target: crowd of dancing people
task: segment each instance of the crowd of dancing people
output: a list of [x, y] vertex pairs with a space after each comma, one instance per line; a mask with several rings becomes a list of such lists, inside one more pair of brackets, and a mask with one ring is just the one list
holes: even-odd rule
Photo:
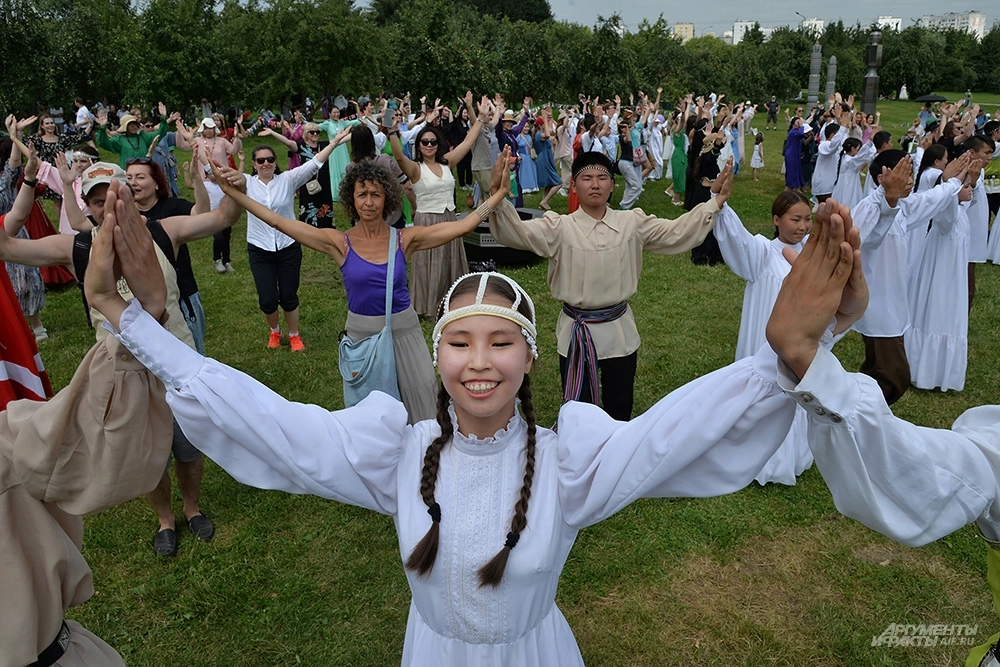
[[[179, 549], [169, 469], [174, 468], [189, 533], [208, 542], [216, 529], [199, 505], [205, 454], [245, 485], [335, 499], [393, 516], [413, 598], [402, 663], [534, 665], [583, 664], [572, 633], [553, 601], [560, 571], [579, 530], [610, 516], [640, 497], [720, 495], [757, 483], [789, 484], [816, 461], [840, 511], [901, 542], [921, 545], [976, 521], [993, 552], [1000, 553], [1000, 518], [993, 507], [1000, 477], [997, 407], [970, 409], [953, 432], [921, 428], [893, 417], [889, 407], [909, 388], [963, 390], [977, 262], [1000, 262], [1000, 235], [988, 229], [1000, 203], [1000, 123], [970, 102], [924, 109], [907, 134], [896, 138], [839, 94], [810, 109], [766, 100], [764, 130], [751, 126], [759, 105], [691, 94], [667, 106], [659, 90], [610, 99], [584, 96], [564, 106], [468, 93], [453, 102], [392, 96], [326, 99], [283, 114], [218, 113], [205, 99], [194, 120], [161, 104], [149, 109], [89, 108], [78, 98], [73, 123], [54, 107], [35, 117], [7, 117], [0, 180], [0, 309], [0, 402], [0, 512], [9, 533], [0, 549], [4, 598], [31, 610], [0, 624], [6, 665], [122, 664], [113, 648], [62, 614], [94, 593], [80, 547], [80, 515], [145, 494], [159, 522], [152, 541], [158, 555], [173, 557]], [[267, 329], [260, 346], [303, 353], [298, 292], [304, 247], [331, 257], [341, 270], [348, 309], [346, 340], [373, 342], [365, 361], [392, 370], [390, 385], [371, 386], [341, 411], [288, 402], [248, 376], [205, 356], [205, 313], [187, 244], [212, 237], [214, 272], [233, 275], [245, 257]], [[629, 300], [638, 292], [643, 253], [688, 254], [693, 264], [724, 264], [747, 282], [733, 364], [673, 391], [640, 416], [633, 413], [640, 333]], [[556, 429], [536, 425], [529, 372], [540, 351], [533, 295], [501, 272], [470, 273], [462, 238], [483, 225], [500, 243], [547, 259], [550, 296], [562, 305], [555, 327], [563, 400]], [[41, 321], [46, 285], [75, 284], [97, 340], [69, 385], [53, 397], [41, 358], [50, 333]], [[768, 132], [782, 133], [785, 187], [772, 201], [773, 239], [750, 232], [730, 202], [735, 178], [758, 183]], [[829, 349], [851, 329], [862, 335], [866, 355], [859, 373], [847, 373]], [[636, 207], [645, 189], [665, 186], [679, 215], [663, 219]], [[232, 226], [245, 214], [247, 255], [232, 253]], [[538, 211], [525, 211], [524, 194], [538, 193]], [[555, 197], [566, 197], [568, 214], [551, 210]], [[434, 323], [430, 343], [421, 329], [421, 317]], [[179, 178], [193, 193], [193, 202], [180, 197]], [[41, 202], [48, 199], [59, 220], [50, 221]], [[977, 654], [995, 651], [996, 635]], [[175, 148], [192, 152], [182, 164]]]

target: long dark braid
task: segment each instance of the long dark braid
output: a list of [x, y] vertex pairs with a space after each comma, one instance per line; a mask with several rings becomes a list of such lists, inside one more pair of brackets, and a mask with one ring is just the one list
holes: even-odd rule
[[480, 586], [498, 586], [503, 576], [511, 550], [516, 546], [521, 534], [527, 526], [527, 513], [535, 467], [536, 437], [536, 422], [530, 387], [530, 377], [526, 373], [518, 393], [527, 427], [525, 472], [519, 498], [515, 506], [511, 527], [503, 547], [491, 560], [478, 571]]
[[435, 562], [439, 544], [439, 527], [441, 519], [440, 507], [434, 496], [440, 461], [440, 455], [443, 448], [452, 438], [453, 428], [449, 411], [450, 397], [442, 384], [438, 396], [436, 418], [442, 432], [428, 447], [425, 453], [420, 486], [420, 493], [432, 519], [432, 524], [427, 533], [414, 548], [404, 566], [408, 569], [414, 571], [420, 576], [428, 575]]
[[860, 147], [863, 142], [853, 137], [845, 139], [838, 159], [837, 172], [834, 184], [835, 187], [839, 181], [843, 158], [847, 152], [855, 147]]

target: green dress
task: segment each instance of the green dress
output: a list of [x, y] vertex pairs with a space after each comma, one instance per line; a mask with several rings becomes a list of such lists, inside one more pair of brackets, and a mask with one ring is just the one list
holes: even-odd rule
[[142, 131], [135, 135], [127, 135], [124, 130], [114, 136], [109, 136], [105, 127], [98, 126], [95, 135], [95, 141], [98, 146], [119, 155], [119, 164], [124, 170], [129, 159], [146, 157], [150, 146], [155, 138], [166, 136], [168, 129], [166, 118], [162, 118], [157, 131]]
[[688, 164], [688, 159], [685, 147], [686, 138], [682, 132], [681, 134], [672, 135], [673, 144], [674, 148], [671, 157], [671, 166], [674, 192], [679, 195], [685, 193], [686, 189], [686, 172]]
[[[331, 189], [334, 203], [339, 201], [339, 189], [341, 181], [351, 160], [346, 144], [342, 144], [334, 149], [328, 161]], [[327, 134], [328, 138], [332, 142], [338, 133], [348, 127], [360, 124], [360, 120], [331, 120], [320, 122], [319, 129]]]

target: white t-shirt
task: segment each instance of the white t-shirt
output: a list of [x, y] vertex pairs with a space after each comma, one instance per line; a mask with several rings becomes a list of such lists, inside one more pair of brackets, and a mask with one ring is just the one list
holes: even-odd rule
[[60, 132], [61, 132], [64, 125], [63, 108], [61, 107], [49, 107], [49, 114], [53, 119], [57, 126]]
[[[92, 116], [87, 106], [83, 105], [77, 110], [76, 121], [77, 126], [82, 130], [89, 130], [91, 123]], [[86, 123], [86, 125], [79, 125], [82, 123]]]

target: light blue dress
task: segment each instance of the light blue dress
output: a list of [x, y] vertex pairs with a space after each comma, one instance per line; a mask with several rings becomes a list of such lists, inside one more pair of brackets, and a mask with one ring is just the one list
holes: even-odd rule
[[522, 193], [534, 192], [538, 190], [538, 184], [535, 161], [531, 156], [531, 134], [519, 134], [517, 139], [518, 145], [518, 152], [521, 159], [521, 163], [518, 175]]

